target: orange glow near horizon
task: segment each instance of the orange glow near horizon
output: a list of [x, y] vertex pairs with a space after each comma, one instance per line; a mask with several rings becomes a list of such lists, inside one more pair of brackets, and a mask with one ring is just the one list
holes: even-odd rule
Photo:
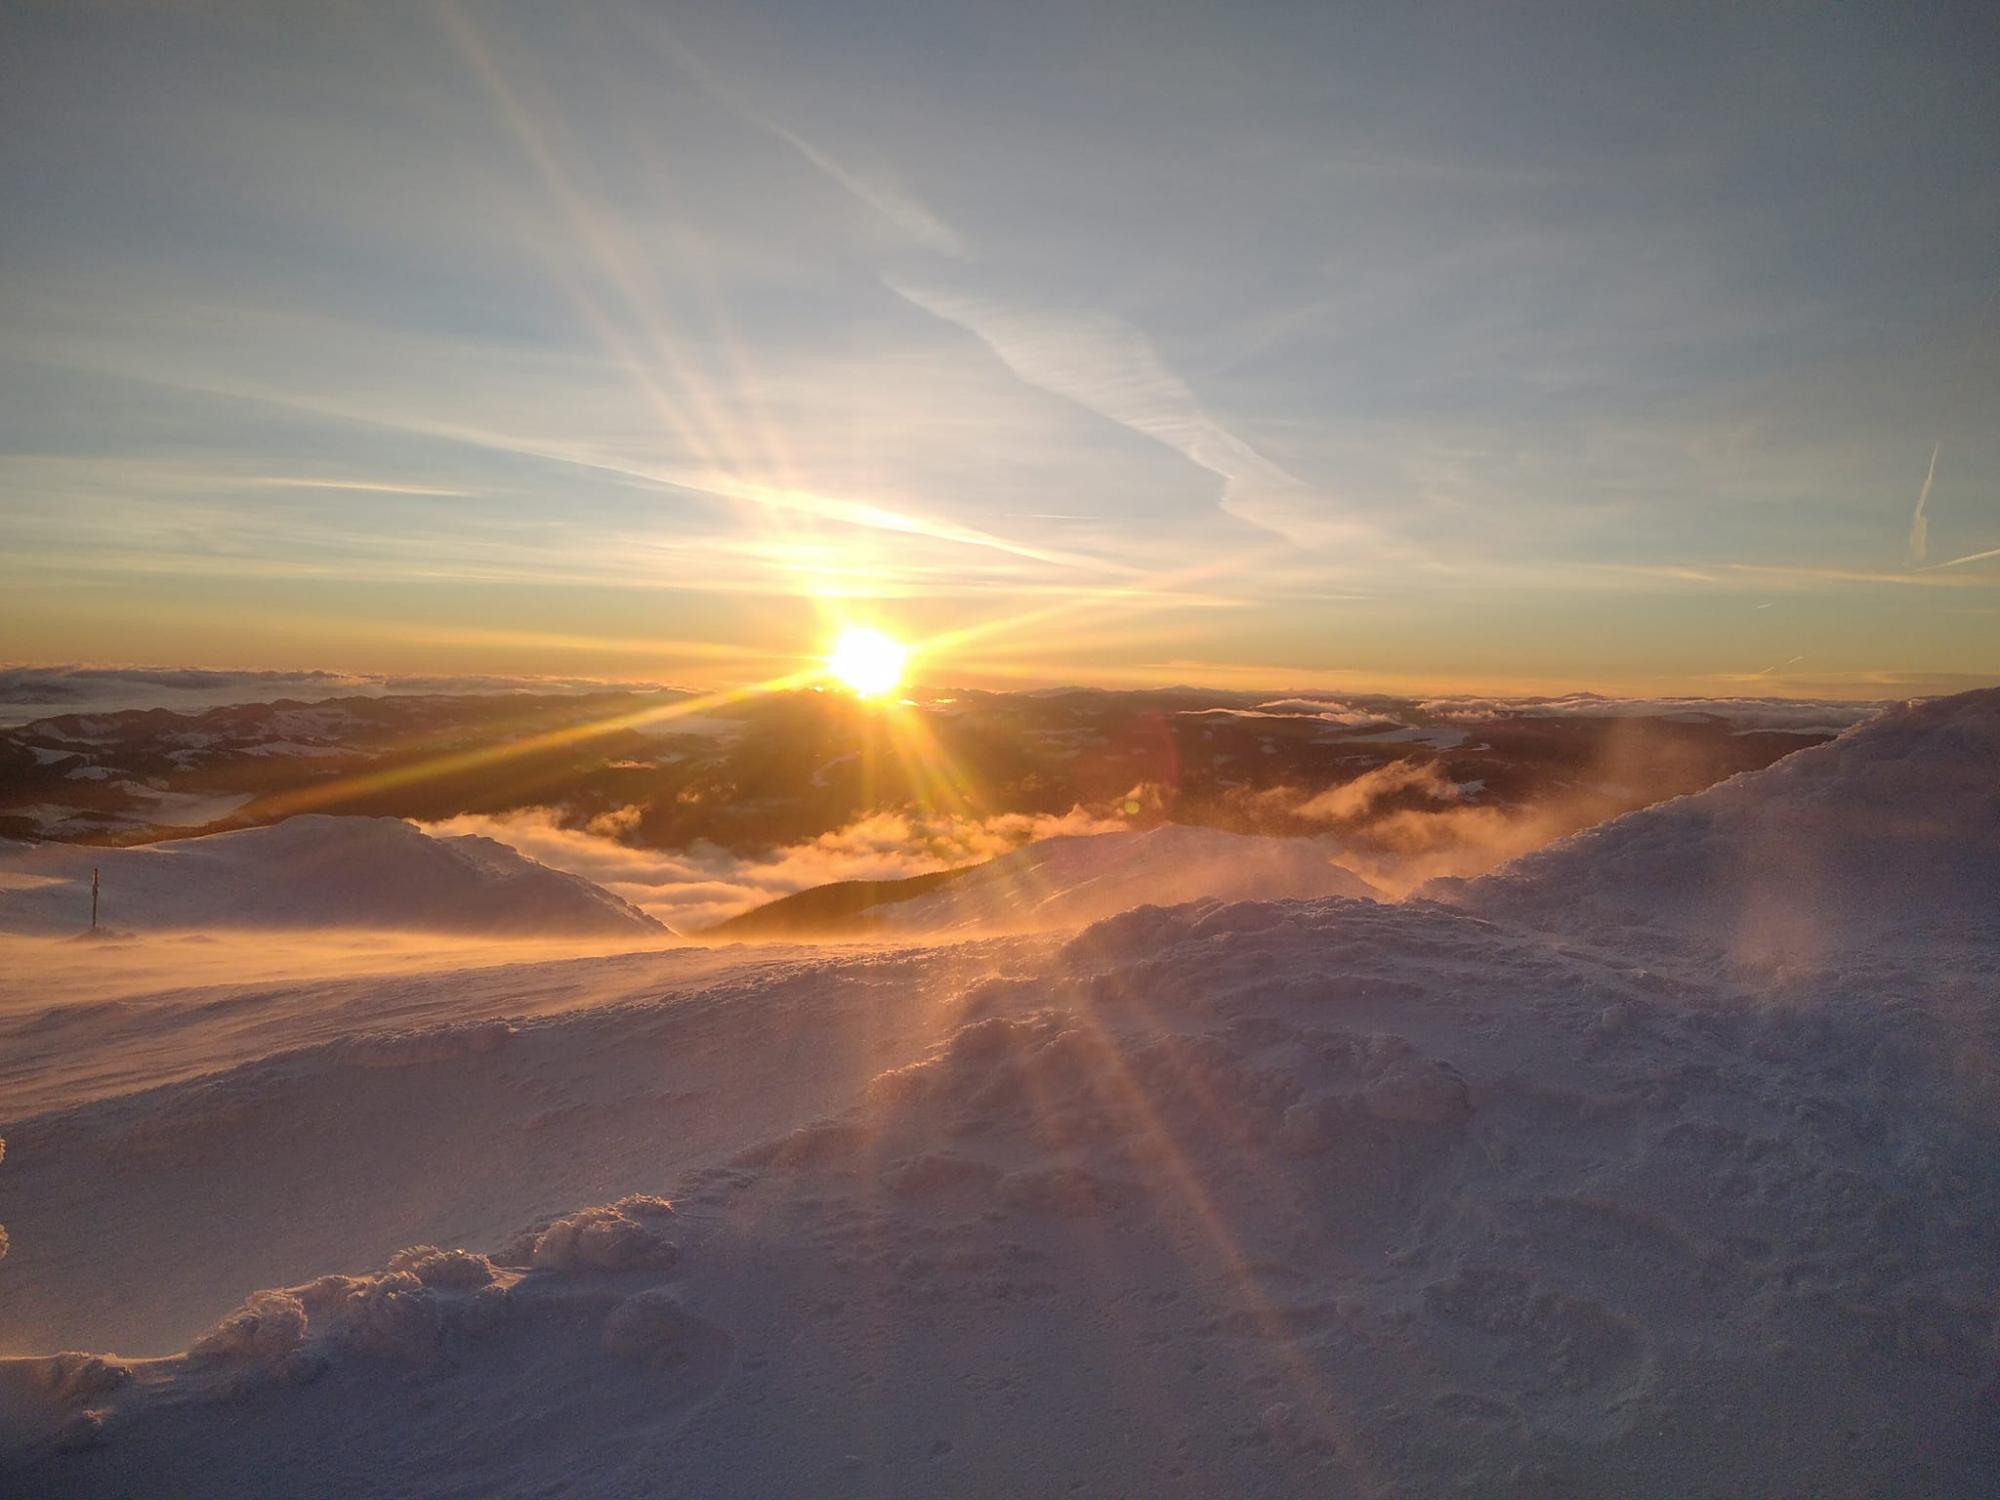
[[840, 631], [826, 660], [828, 673], [857, 696], [866, 699], [884, 697], [901, 685], [911, 655], [910, 648], [874, 627], [850, 625]]

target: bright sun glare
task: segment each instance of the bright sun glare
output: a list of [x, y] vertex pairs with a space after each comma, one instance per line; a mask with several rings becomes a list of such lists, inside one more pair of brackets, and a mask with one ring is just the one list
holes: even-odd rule
[[909, 654], [908, 648], [883, 632], [871, 627], [849, 626], [840, 633], [826, 662], [830, 674], [859, 696], [866, 698], [881, 696], [895, 689], [901, 682]]

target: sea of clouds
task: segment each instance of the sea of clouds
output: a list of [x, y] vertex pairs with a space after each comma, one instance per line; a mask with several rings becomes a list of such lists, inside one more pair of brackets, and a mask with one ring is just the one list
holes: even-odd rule
[[636, 847], [619, 841], [638, 821], [640, 809], [631, 806], [593, 819], [583, 827], [564, 826], [564, 813], [553, 807], [530, 807], [497, 815], [467, 814], [418, 826], [435, 836], [482, 835], [506, 843], [531, 858], [593, 881], [678, 931], [693, 932], [787, 894], [840, 880], [892, 880], [978, 863], [1042, 838], [1121, 831], [1130, 825], [1077, 808], [1061, 815], [1010, 813], [983, 818], [881, 811], [807, 840], [762, 852], [740, 853], [702, 842], [677, 851]]

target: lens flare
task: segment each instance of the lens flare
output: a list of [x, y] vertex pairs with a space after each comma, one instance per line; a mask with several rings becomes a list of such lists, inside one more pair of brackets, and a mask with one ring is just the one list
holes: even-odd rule
[[885, 695], [900, 685], [910, 653], [907, 647], [881, 631], [871, 627], [851, 626], [840, 632], [826, 661], [829, 674], [858, 696], [868, 698]]

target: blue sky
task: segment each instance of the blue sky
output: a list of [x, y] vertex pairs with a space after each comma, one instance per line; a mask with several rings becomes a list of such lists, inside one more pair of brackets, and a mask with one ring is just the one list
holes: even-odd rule
[[16, 8], [0, 63], [0, 376], [0, 654], [13, 658], [627, 675], [723, 684], [785, 671], [848, 615], [947, 642], [923, 668], [935, 678], [1826, 691], [1938, 690], [2000, 675], [2000, 545], [2000, 206], [1991, 153], [2000, 132], [2000, 20], [1985, 6], [716, 5], [335, 6], [47, 5]]

